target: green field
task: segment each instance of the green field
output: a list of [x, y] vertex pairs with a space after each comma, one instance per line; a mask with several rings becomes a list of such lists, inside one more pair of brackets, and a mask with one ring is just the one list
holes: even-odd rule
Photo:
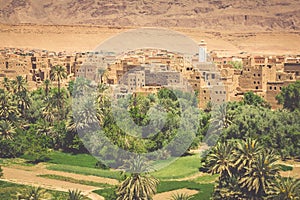
[[85, 185], [93, 186], [97, 187], [104, 188], [112, 187], [113, 186], [105, 183], [93, 182], [95, 181], [78, 180], [73, 178], [62, 176], [50, 174], [44, 174], [42, 175], [37, 175], [40, 177], [51, 179], [64, 181], [74, 183]]
[[214, 184], [201, 184], [190, 181], [164, 181], [160, 183], [157, 189], [157, 192], [160, 193], [185, 188], [199, 191], [199, 193], [194, 195], [191, 199], [192, 200], [206, 200], [210, 199], [212, 192], [213, 192]]
[[[161, 193], [176, 190], [185, 188], [198, 191], [198, 193], [192, 196], [191, 200], [206, 200], [210, 199], [212, 192], [213, 192], [214, 184], [201, 184], [190, 181], [163, 181], [158, 185], [157, 192], [157, 193]], [[107, 189], [103, 189], [94, 191], [96, 193], [102, 196], [107, 200], [113, 200], [115, 188], [105, 188]]]
[[[199, 172], [200, 162], [199, 155], [194, 154], [181, 157], [177, 159], [172, 158], [168, 160], [154, 162], [153, 168], [162, 168], [157, 171], [150, 173], [155, 177], [159, 179], [160, 183], [156, 191], [159, 193], [185, 188], [200, 191], [192, 197], [192, 200], [209, 199], [213, 190], [214, 182], [218, 176], [205, 175], [200, 177], [191, 178], [189, 181], [181, 181], [177, 180], [195, 175]], [[93, 156], [86, 154], [79, 154], [75, 155], [55, 151], [57, 152], [51, 152], [46, 167], [51, 170], [68, 172], [73, 173], [86, 175], [90, 175], [121, 180], [120, 171], [112, 170], [99, 169], [95, 167], [97, 161]], [[91, 181], [78, 180], [73, 178], [48, 174], [39, 176], [46, 178], [59, 180], [86, 185], [96, 186], [103, 189], [94, 191], [109, 200], [114, 199], [115, 195], [116, 186], [112, 186], [108, 184], [98, 183]], [[2, 183], [2, 188], [11, 189], [12, 191], [16, 191], [18, 187], [25, 188], [25, 186], [10, 185], [7, 183]], [[0, 196], [0, 199], [8, 199], [4, 196]], [[7, 197], [8, 192], [4, 192]], [[172, 160], [171, 164], [168, 163]]]
[[86, 167], [95, 168], [96, 162], [97, 164], [97, 159], [92, 156], [88, 154], [75, 154], [77, 155], [72, 154], [55, 151], [54, 151], [49, 154], [49, 159], [47, 162], [49, 163], [67, 165], [83, 167]]
[[62, 171], [72, 173], [87, 175], [100, 176], [98, 177], [110, 178], [120, 180], [121, 176], [119, 171], [108, 170], [98, 169], [94, 168], [82, 167], [67, 165], [55, 164], [53, 164], [46, 167], [48, 168], [46, 169], [58, 171]]
[[[120, 180], [120, 172], [112, 170], [96, 169], [95, 165], [97, 161], [95, 158], [90, 155], [86, 154], [82, 154], [74, 155], [58, 152], [52, 152], [50, 156], [48, 163], [54, 163], [46, 167], [51, 170], [62, 171], [80, 174], [97, 176], [116, 179]], [[161, 168], [161, 169], [157, 171], [150, 173], [154, 176], [162, 180], [178, 179], [183, 178], [190, 176], [199, 172], [200, 163], [198, 155], [189, 155], [178, 158], [169, 165], [165, 165], [170, 161], [170, 160], [156, 162], [153, 166], [154, 168]], [[165, 166], [163, 165], [167, 166], [162, 168], [160, 167]]]
[[[0, 181], [0, 199], [2, 200], [6, 200], [17, 199], [16, 195], [18, 194], [16, 193], [21, 193], [25, 190], [31, 187], [29, 186], [27, 186], [13, 183], [2, 181]], [[47, 197], [58, 199], [67, 199], [68, 195], [67, 193], [63, 192], [54, 191], [50, 190], [45, 190], [46, 192]]]
[[[169, 165], [157, 171], [152, 173], [153, 176], [162, 180], [171, 179], [177, 179], [184, 178], [190, 176], [199, 172], [200, 162], [199, 155], [191, 155], [187, 156], [184, 156], [179, 158], [173, 162]], [[157, 165], [161, 165], [165, 164], [161, 162], [156, 164]]]

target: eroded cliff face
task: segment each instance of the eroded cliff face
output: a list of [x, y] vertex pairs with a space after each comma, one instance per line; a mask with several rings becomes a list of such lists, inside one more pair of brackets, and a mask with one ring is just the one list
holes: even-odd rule
[[300, 0], [292, 0], [288, 2], [281, 0], [193, 0], [126, 0], [24, 0], [0, 0], [0, 23], [17, 24], [24, 23], [69, 25], [80, 24], [90, 24], [108, 26], [152, 26], [175, 27], [199, 27], [207, 29], [242, 30], [300, 30]]

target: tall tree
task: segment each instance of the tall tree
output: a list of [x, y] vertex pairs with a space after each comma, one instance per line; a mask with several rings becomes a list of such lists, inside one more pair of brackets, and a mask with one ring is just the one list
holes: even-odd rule
[[234, 166], [233, 154], [234, 148], [232, 144], [232, 143], [227, 142], [223, 143], [218, 142], [214, 148], [213, 148], [211, 153], [208, 155], [207, 160], [208, 165], [209, 169], [209, 172], [213, 174], [220, 174], [220, 179], [223, 179], [227, 177], [231, 177], [232, 175], [232, 170]]
[[44, 87], [45, 95], [47, 98], [48, 94], [49, 94], [51, 81], [48, 79], [47, 78], [44, 82]]
[[295, 83], [291, 84], [290, 83], [287, 87], [283, 87], [281, 92], [280, 94], [276, 96], [278, 103], [282, 104], [284, 108], [285, 108], [292, 111], [299, 109], [300, 109], [300, 81], [296, 81]]
[[12, 81], [14, 96], [13, 94], [14, 99], [16, 102], [21, 114], [22, 114], [25, 119], [26, 117], [26, 112], [29, 108], [31, 105], [31, 101], [29, 96], [29, 92], [27, 88], [27, 81], [21, 76], [17, 76], [15, 80]]
[[270, 194], [269, 194], [267, 199], [274, 200], [295, 200], [300, 199], [300, 180], [298, 179], [299, 180], [292, 178], [282, 178], [282, 177], [277, 179], [275, 184], [271, 186], [270, 190]]
[[13, 100], [12, 94], [7, 92], [2, 89], [0, 89], [0, 119], [4, 120], [15, 121], [19, 113], [19, 111], [16, 106], [15, 103], [14, 98]]
[[21, 76], [17, 76], [15, 80], [12, 81], [14, 92], [14, 93], [18, 93], [23, 91], [27, 91], [26, 85], [27, 83], [25, 79]]
[[131, 174], [127, 177], [125, 179], [118, 188], [117, 191], [117, 196], [118, 194], [117, 200], [151, 200], [153, 195], [156, 193], [156, 188], [159, 182], [158, 179], [154, 178], [153, 176], [149, 175], [149, 168], [145, 161], [140, 157], [138, 155], [138, 157], [131, 160], [125, 168], [127, 168], [127, 170], [131, 171]]
[[268, 108], [270, 108], [270, 105], [261, 97], [255, 94], [251, 91], [252, 92], [248, 92], [244, 94], [244, 98], [243, 100], [244, 104], [249, 105], [260, 106]]
[[258, 155], [255, 162], [249, 167], [245, 167], [246, 171], [244, 175], [240, 180], [239, 182], [242, 188], [245, 188], [248, 192], [247, 191], [248, 196], [253, 198], [266, 196], [268, 189], [272, 184], [277, 176], [279, 175], [279, 166], [276, 162], [278, 161], [278, 157], [275, 155], [273, 151], [263, 151], [262, 153]]
[[6, 77], [4, 77], [2, 84], [4, 88], [7, 92], [10, 92], [11, 90], [11, 81]]
[[62, 80], [67, 78], [67, 72], [65, 67], [60, 65], [58, 65], [54, 66], [51, 70], [51, 80], [56, 81], [57, 81], [58, 87], [58, 92], [60, 95], [61, 91], [61, 82]]
[[14, 133], [15, 133], [14, 128], [11, 123], [12, 122], [10, 122], [6, 120], [1, 120], [0, 123], [0, 134], [3, 140], [4, 139], [10, 139], [10, 141], [13, 137]]
[[251, 167], [256, 160], [256, 158], [261, 151], [262, 151], [262, 147], [258, 142], [258, 141], [251, 138], [248, 138], [244, 141], [238, 141], [237, 144], [236, 149], [234, 153], [235, 160], [235, 164], [236, 166], [239, 171], [244, 169], [247, 167]]

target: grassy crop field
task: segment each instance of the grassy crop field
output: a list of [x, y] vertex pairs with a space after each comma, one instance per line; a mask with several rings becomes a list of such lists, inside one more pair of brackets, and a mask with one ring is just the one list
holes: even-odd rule
[[[32, 187], [28, 186], [13, 183], [2, 181], [0, 181], [0, 199], [2, 200], [6, 200], [17, 199], [17, 195], [18, 193], [22, 193], [22, 194], [28, 189]], [[45, 189], [46, 193], [45, 195], [49, 198], [58, 199], [67, 199], [68, 195], [67, 193], [63, 192], [54, 191], [50, 190], [46, 190]]]
[[94, 168], [82, 167], [67, 165], [57, 164], [54, 164], [47, 166], [47, 169], [51, 170], [67, 172], [72, 173], [87, 175], [100, 176], [98, 177], [110, 178], [120, 180], [121, 178], [120, 173], [119, 171], [107, 170], [100, 169]]
[[200, 191], [192, 197], [191, 200], [202, 200], [200, 199], [206, 200], [210, 199], [211, 196], [213, 191], [214, 184], [201, 184], [190, 181], [164, 181], [160, 183], [157, 189], [157, 192], [160, 193], [184, 188]]
[[49, 157], [48, 163], [58, 164], [75, 166], [84, 167], [95, 168], [96, 162], [97, 164], [97, 159], [92, 156], [93, 155], [85, 154], [75, 154], [77, 155], [72, 154], [55, 151], [54, 151], [50, 153], [48, 157]]
[[85, 185], [93, 186], [97, 187], [104, 188], [112, 187], [113, 186], [105, 183], [94, 182], [94, 181], [79, 180], [69, 177], [62, 176], [50, 174], [44, 174], [42, 175], [37, 175], [40, 177], [51, 179], [64, 181], [74, 183]]
[[[51, 170], [61, 171], [80, 174], [87, 175], [91, 175], [120, 180], [120, 172], [115, 170], [110, 170], [100, 169], [94, 168], [97, 161], [95, 158], [90, 155], [86, 154], [82, 154], [74, 155], [58, 152], [52, 152], [49, 159], [48, 163], [53, 163], [46, 167]], [[152, 175], [161, 180], [165, 180], [176, 179], [184, 178], [190, 176], [199, 172], [200, 162], [199, 155], [195, 154], [181, 157], [172, 162], [169, 166], [165, 164], [170, 160], [156, 162], [153, 166], [155, 168], [161, 168], [160, 170], [151, 173]], [[161, 167], [166, 165], [166, 167]]]
[[[200, 162], [200, 160], [199, 155], [194, 154], [196, 155], [190, 155], [181, 157], [176, 160], [169, 165], [157, 171], [152, 173], [153, 176], [162, 180], [173, 179], [177, 179], [184, 178], [190, 176], [199, 172]], [[164, 164], [161, 161], [160, 163], [156, 163], [156, 165], [160, 165]]]
[[[161, 193], [176, 190], [185, 188], [198, 191], [198, 193], [192, 196], [191, 200], [209, 200], [213, 192], [214, 184], [210, 183], [211, 184], [201, 184], [191, 181], [163, 181], [158, 185], [157, 192], [157, 193]], [[107, 200], [111, 200], [115, 199], [114, 192], [116, 188], [106, 188], [104, 189], [93, 191], [96, 193], [102, 196]]]

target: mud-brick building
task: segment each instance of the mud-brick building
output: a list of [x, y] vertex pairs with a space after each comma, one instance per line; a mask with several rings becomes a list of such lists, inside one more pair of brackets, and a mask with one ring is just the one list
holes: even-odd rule
[[10, 79], [14, 79], [16, 76], [21, 75], [28, 80], [30, 80], [30, 78], [31, 74], [30, 74], [29, 70], [31, 67], [31, 62], [30, 57], [22, 55], [12, 54], [9, 54], [5, 55], [0, 55], [0, 76], [2, 80], [5, 76], [6, 77]]
[[287, 59], [285, 64], [284, 65], [284, 72], [288, 73], [292, 73], [295, 74], [297, 80], [299, 80], [300, 78], [300, 57], [296, 58], [289, 58]]

